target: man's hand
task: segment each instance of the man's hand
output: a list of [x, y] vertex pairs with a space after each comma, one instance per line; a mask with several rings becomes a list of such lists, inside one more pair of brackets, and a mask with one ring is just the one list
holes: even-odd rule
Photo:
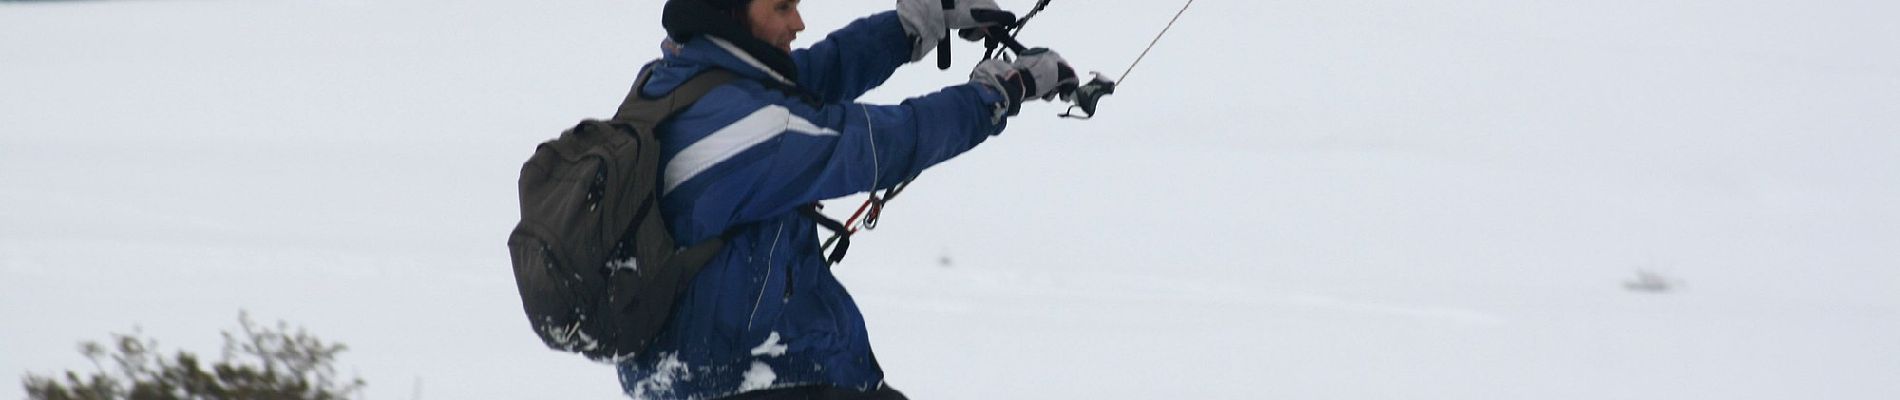
[[930, 53], [933, 46], [945, 37], [950, 29], [960, 30], [963, 38], [974, 41], [982, 39], [990, 27], [1007, 27], [1016, 23], [1015, 14], [1001, 10], [993, 0], [897, 0], [897, 10], [907, 34], [913, 38], [913, 48], [912, 61], [920, 60]]
[[1058, 96], [1069, 98], [1079, 86], [1079, 80], [1074, 71], [1056, 52], [1045, 48], [1034, 48], [1023, 52], [1014, 62], [992, 59], [980, 63], [972, 73], [971, 81], [988, 87], [1005, 96], [1008, 102], [1000, 115], [1013, 116], [1019, 114], [1021, 102], [1033, 99], [1052, 100]]

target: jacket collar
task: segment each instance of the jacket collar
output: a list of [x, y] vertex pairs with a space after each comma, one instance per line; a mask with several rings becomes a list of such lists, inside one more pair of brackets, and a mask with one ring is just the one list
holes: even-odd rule
[[758, 81], [770, 87], [804, 96], [804, 91], [798, 87], [794, 78], [789, 78], [761, 62], [728, 41], [707, 35], [699, 35], [683, 44], [667, 39], [662, 42], [663, 56], [662, 62], [654, 66], [656, 70], [649, 82], [642, 90], [647, 96], [662, 96], [704, 70], [711, 68], [723, 69], [745, 78]]
[[[701, 36], [700, 40], [690, 41], [686, 47], [690, 51], [695, 43], [707, 43], [716, 48], [716, 52], [709, 48], [707, 52], [715, 53], [716, 57], [710, 57], [723, 68], [757, 78], [766, 78], [788, 86], [797, 86], [795, 82], [779, 72], [774, 70], [736, 45], [724, 39], [711, 36]], [[747, 70], [734, 68], [743, 65]]]

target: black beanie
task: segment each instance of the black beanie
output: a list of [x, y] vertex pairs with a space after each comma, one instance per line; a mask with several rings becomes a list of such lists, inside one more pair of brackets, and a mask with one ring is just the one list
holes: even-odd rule
[[664, 7], [662, 25], [673, 42], [683, 43], [698, 35], [709, 35], [727, 40], [790, 81], [797, 82], [796, 67], [789, 54], [753, 36], [747, 26], [732, 15], [735, 10], [742, 13], [751, 0], [669, 0]]

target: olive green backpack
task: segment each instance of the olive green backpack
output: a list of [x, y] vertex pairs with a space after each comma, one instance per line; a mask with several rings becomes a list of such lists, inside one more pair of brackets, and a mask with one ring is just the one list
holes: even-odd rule
[[714, 88], [736, 79], [731, 73], [713, 68], [695, 77], [664, 97], [650, 99], [640, 94], [658, 61], [648, 64], [612, 120], [586, 120], [537, 147], [532, 157], [523, 165], [519, 181], [520, 221], [507, 239], [523, 308], [535, 333], [551, 349], [580, 353], [593, 360], [611, 362], [644, 350], [668, 318], [675, 299], [702, 266], [718, 253], [726, 240], [717, 238], [685, 248], [677, 247], [659, 211], [660, 151], [656, 128]]

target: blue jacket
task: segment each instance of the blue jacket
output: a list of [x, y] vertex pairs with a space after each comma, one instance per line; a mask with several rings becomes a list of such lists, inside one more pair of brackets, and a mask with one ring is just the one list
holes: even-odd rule
[[668, 51], [642, 93], [662, 96], [707, 67], [726, 69], [746, 78], [719, 87], [660, 127], [664, 176], [661, 209], [673, 234], [683, 247], [730, 232], [728, 245], [691, 282], [653, 346], [618, 365], [622, 386], [633, 398], [715, 398], [752, 390], [821, 384], [860, 390], [879, 388], [884, 378], [872, 354], [861, 313], [820, 255], [821, 234], [814, 222], [796, 213], [797, 206], [893, 186], [969, 149], [1004, 129], [992, 114], [1004, 98], [979, 84], [959, 85], [889, 106], [857, 104], [854, 99], [879, 85], [908, 60], [912, 44], [893, 11], [857, 20], [811, 47], [793, 52], [802, 97], [765, 84], [783, 79], [724, 40], [701, 36]]

